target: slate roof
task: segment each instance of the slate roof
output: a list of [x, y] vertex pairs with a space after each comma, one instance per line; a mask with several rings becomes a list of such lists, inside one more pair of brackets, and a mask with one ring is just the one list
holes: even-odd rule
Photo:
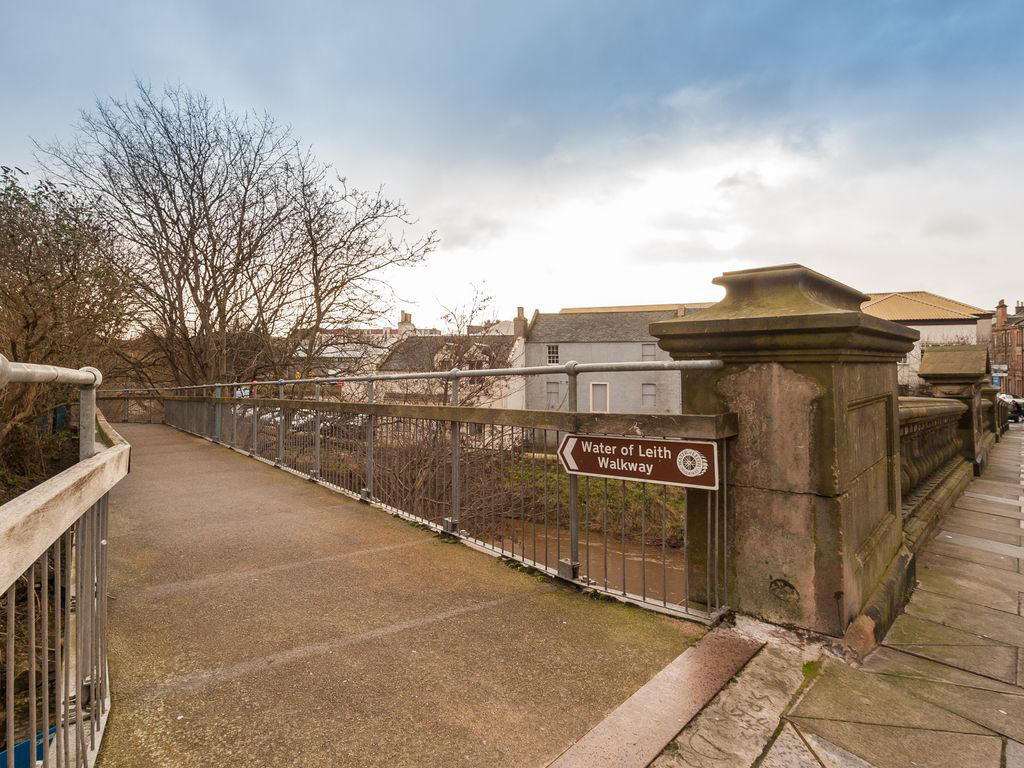
[[679, 316], [675, 309], [667, 310], [630, 312], [626, 311], [553, 313], [539, 313], [535, 315], [527, 334], [527, 342], [556, 343], [621, 342], [655, 342], [655, 338], [650, 335], [649, 327], [652, 322], [674, 319]]
[[688, 314], [696, 310], [708, 308], [717, 302], [697, 302], [695, 303], [663, 304], [644, 305], [616, 306], [579, 307], [562, 308], [559, 314], [573, 314], [607, 312], [625, 312], [678, 311], [682, 314]]
[[926, 291], [908, 291], [910, 292], [870, 293], [870, 300], [862, 305], [861, 310], [867, 314], [887, 320], [904, 323], [941, 320], [958, 321], [974, 321], [992, 316], [995, 312], [982, 309]]
[[448, 343], [456, 344], [456, 349], [467, 350], [472, 343], [478, 345], [490, 357], [489, 368], [509, 367], [511, 354], [515, 339], [513, 335], [441, 335], [439, 336], [410, 336], [395, 343], [379, 366], [379, 371], [396, 372], [426, 372], [438, 370], [449, 370], [451, 366], [434, 367], [437, 353]]

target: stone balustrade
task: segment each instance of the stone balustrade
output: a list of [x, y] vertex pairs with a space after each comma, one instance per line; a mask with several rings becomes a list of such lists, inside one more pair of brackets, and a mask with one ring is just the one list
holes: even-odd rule
[[901, 494], [905, 500], [925, 481], [955, 458], [959, 457], [963, 448], [963, 440], [958, 434], [958, 422], [967, 409], [965, 404], [953, 399], [921, 397], [899, 397]]

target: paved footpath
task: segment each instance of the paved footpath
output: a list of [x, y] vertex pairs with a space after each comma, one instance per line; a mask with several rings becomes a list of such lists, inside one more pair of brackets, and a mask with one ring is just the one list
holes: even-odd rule
[[766, 645], [679, 735], [653, 764], [657, 768], [1020, 768], [1024, 766], [1024, 429], [1014, 424], [993, 450], [983, 476], [973, 481], [918, 558], [916, 589], [904, 613], [897, 619], [882, 644], [858, 666], [840, 660], [812, 639], [740, 619], [735, 629], [766, 641]]
[[170, 766], [541, 766], [563, 751], [701, 636], [703, 628], [626, 606], [589, 598], [531, 575], [240, 454], [160, 425], [117, 425], [132, 447], [131, 474], [112, 492], [110, 546], [110, 649], [113, 705], [100, 762], [103, 768]]

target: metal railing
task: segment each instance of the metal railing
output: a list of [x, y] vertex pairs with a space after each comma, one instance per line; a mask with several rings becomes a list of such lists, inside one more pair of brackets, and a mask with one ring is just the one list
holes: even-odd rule
[[[629, 414], [578, 412], [578, 375], [589, 372], [686, 370], [721, 367], [720, 361], [679, 362], [585, 364], [523, 368], [233, 383], [175, 388], [177, 394], [158, 395], [167, 424], [222, 444], [459, 539], [480, 550], [516, 560], [578, 585], [670, 614], [711, 622], [725, 608], [727, 588], [727, 482], [712, 491], [691, 490], [646, 481], [583, 477], [563, 471], [555, 452], [564, 434], [576, 433], [695, 439], [712, 442], [722, 471], [727, 465], [727, 438], [736, 432], [735, 415]], [[482, 377], [530, 376], [560, 374], [568, 378], [568, 412], [461, 406], [459, 380]], [[447, 379], [449, 405], [411, 405], [376, 402], [380, 382]], [[333, 400], [324, 385], [337, 382], [365, 383], [364, 402]], [[272, 397], [250, 396], [269, 386]], [[135, 389], [118, 397], [139, 399]], [[290, 386], [300, 397], [285, 397]]]
[[96, 390], [102, 379], [96, 368], [70, 369], [10, 362], [0, 354], [0, 389], [11, 383], [52, 383], [79, 386], [79, 462], [0, 507], [0, 588], [3, 596], [4, 722], [0, 768], [34, 765], [69, 767], [93, 765], [100, 746], [110, 705], [106, 630], [107, 608], [107, 549], [108, 491], [127, 473], [129, 447], [96, 411]]

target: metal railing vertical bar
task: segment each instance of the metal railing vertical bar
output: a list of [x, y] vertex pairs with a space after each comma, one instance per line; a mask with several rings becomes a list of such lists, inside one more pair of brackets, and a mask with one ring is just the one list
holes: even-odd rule
[[[289, 400], [262, 398], [251, 404], [206, 397], [163, 397], [170, 424], [189, 428], [175, 414], [179, 405], [201, 400], [212, 416], [215, 404], [252, 417], [258, 458], [366, 501], [499, 556], [508, 557], [598, 591], [604, 591], [655, 610], [709, 621], [727, 605], [727, 489], [692, 491], [688, 508], [685, 490], [642, 479], [594, 481], [566, 471], [555, 451], [567, 433], [658, 435], [660, 440], [687, 439], [681, 425], [698, 424], [703, 417], [578, 413], [580, 381], [576, 377], [574, 411], [541, 418], [538, 411], [524, 411], [520, 418], [513, 409], [468, 407], [461, 402], [468, 392], [457, 383], [469, 372], [453, 371], [430, 378], [447, 379], [443, 405], [392, 405], [398, 392], [381, 386], [387, 377], [369, 377], [364, 404], [329, 399], [318, 383], [295, 392], [306, 397]], [[730, 417], [714, 428], [718, 464], [725, 464]], [[209, 438], [237, 448], [246, 446], [228, 435], [229, 425], [222, 421], [222, 430], [210, 429]], [[291, 382], [271, 382], [279, 395]], [[568, 379], [581, 371], [561, 369]]]
[[13, 715], [14, 711], [14, 677], [13, 670], [15, 670], [15, 623], [17, 590], [15, 582], [9, 586], [6, 593], [7, 609], [7, 618], [5, 628], [6, 637], [5, 650], [5, 669], [12, 671], [5, 675], [5, 711], [11, 714], [6, 717], [7, 768], [14, 768], [14, 727], [15, 719]]
[[[36, 579], [36, 563], [33, 563], [29, 570], [26, 596], [27, 612], [28, 638], [27, 638], [29, 674], [29, 728], [30, 752], [34, 753], [36, 741], [37, 727], [36, 674], [36, 622], [34, 594]], [[13, 669], [8, 673], [13, 675]]]
[[50, 698], [49, 635], [49, 586], [50, 578], [49, 549], [46, 549], [41, 559], [41, 569], [42, 573], [40, 610], [41, 616], [41, 633], [43, 692], [41, 704], [42, 708], [42, 721], [44, 725], [43, 752], [43, 766], [50, 766], [50, 744], [49, 733], [50, 713], [49, 704]]

